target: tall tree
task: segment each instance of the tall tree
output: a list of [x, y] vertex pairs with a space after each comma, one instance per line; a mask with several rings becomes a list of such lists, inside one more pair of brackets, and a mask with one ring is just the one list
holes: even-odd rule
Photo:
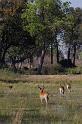
[[54, 21], [56, 17], [60, 16], [61, 10], [62, 12], [61, 8], [61, 4], [60, 0], [37, 0], [32, 4], [30, 3], [26, 5], [26, 7], [24, 13], [22, 14], [22, 18], [24, 22], [23, 25], [25, 30], [29, 31], [31, 35], [36, 37], [38, 44], [41, 46], [42, 50], [40, 61], [38, 69], [38, 72], [41, 74], [43, 62], [44, 62], [44, 59], [46, 51], [49, 46], [49, 44], [51, 44], [53, 38], [54, 28], [55, 27], [54, 23], [55, 25]]
[[66, 36], [65, 34], [66, 38], [66, 43], [68, 46], [68, 60], [71, 59], [70, 56], [71, 51], [70, 53], [71, 47], [73, 50], [73, 63], [75, 66], [75, 60], [76, 52], [76, 48], [79, 43], [79, 38], [78, 40], [79, 36], [79, 25], [81, 21], [80, 22], [80, 18], [81, 14], [80, 16], [80, 10], [75, 9], [70, 7], [68, 13], [66, 14], [65, 21], [65, 29], [66, 33], [65, 31]]
[[[11, 53], [16, 53], [12, 55], [12, 59], [13, 57], [16, 58], [17, 58], [17, 55], [19, 59], [20, 56], [21, 61], [22, 60], [23, 60], [27, 58], [28, 58], [28, 57], [33, 50], [33, 49], [35, 45], [34, 38], [31, 37], [29, 33], [24, 31], [22, 27], [22, 21], [20, 17], [20, 13], [18, 14], [19, 13], [15, 14], [12, 18], [11, 16], [8, 20], [7, 19], [3, 29], [1, 33], [0, 49], [0, 64], [5, 64], [5, 56], [8, 51], [8, 53], [13, 50], [11, 50], [12, 47], [12, 49], [14, 48], [14, 50], [13, 51], [15, 50], [15, 46], [16, 47], [17, 47], [19, 52], [15, 52], [14, 52]], [[20, 51], [21, 48], [21, 53]], [[18, 54], [18, 53], [19, 53], [19, 57]]]

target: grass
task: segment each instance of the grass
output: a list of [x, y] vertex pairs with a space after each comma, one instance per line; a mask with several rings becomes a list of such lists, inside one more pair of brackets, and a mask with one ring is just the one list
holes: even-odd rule
[[82, 52], [80, 52], [79, 57], [80, 55], [80, 59], [82, 59]]
[[[6, 74], [2, 75], [3, 72], [2, 71], [0, 78], [2, 79], [0, 82], [0, 124], [42, 124], [82, 124], [82, 75], [64, 75], [58, 76], [60, 75], [53, 76], [55, 75], [45, 76], [34, 76], [20, 75], [22, 76], [10, 74], [4, 73]], [[45, 88], [49, 93], [50, 94], [49, 101], [48, 105], [46, 106], [44, 101], [42, 105], [39, 98], [39, 90], [37, 87], [38, 83], [39, 85], [43, 85], [44, 83]], [[66, 81], [70, 82], [72, 86], [72, 92], [70, 93], [68, 93], [66, 89], [65, 94], [62, 98], [59, 94], [58, 87], [59, 89], [59, 84], [61, 83], [64, 85]], [[11, 89], [9, 89], [9, 85], [11, 85], [12, 83], [13, 88]], [[8, 80], [12, 81], [13, 79], [13, 83], [9, 82], [7, 82]], [[18, 81], [19, 82], [14, 82], [14, 81]], [[5, 76], [5, 81], [4, 79]], [[8, 76], [9, 74], [9, 78]]]

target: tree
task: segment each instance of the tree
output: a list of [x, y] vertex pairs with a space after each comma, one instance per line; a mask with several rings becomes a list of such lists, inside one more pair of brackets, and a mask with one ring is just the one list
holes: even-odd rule
[[[76, 52], [76, 48], [79, 43], [79, 25], [81, 21], [80, 20], [80, 11], [78, 10], [73, 8], [69, 8], [68, 14], [66, 14], [65, 21], [65, 33], [66, 43], [68, 46], [68, 61], [71, 59], [70, 56], [71, 51], [70, 53], [71, 47], [73, 50], [73, 64], [75, 67], [75, 60]], [[79, 13], [78, 15], [77, 10]]]
[[22, 15], [23, 23], [24, 28], [25, 30], [30, 32], [31, 36], [34, 36], [36, 38], [36, 42], [38, 42], [37, 44], [42, 47], [39, 49], [42, 49], [40, 63], [38, 69], [38, 73], [41, 74], [42, 67], [44, 60], [45, 54], [47, 49], [50, 45], [50, 43], [52, 47], [53, 45], [54, 39], [53, 37], [55, 25], [54, 21], [56, 20], [54, 19], [60, 16], [62, 11], [61, 8], [61, 4], [60, 0], [37, 0], [33, 3], [31, 3], [27, 4], [25, 10]]
[[[11, 56], [10, 54], [12, 54], [12, 60], [13, 60], [15, 64], [18, 60], [19, 62], [19, 57], [20, 59], [20, 61], [24, 61], [24, 59], [28, 58], [30, 54], [34, 53], [33, 52], [34, 46], [35, 48], [35, 43], [34, 38], [31, 37], [29, 33], [24, 31], [22, 27], [22, 21], [20, 17], [20, 14], [16, 13], [18, 14], [16, 14], [12, 17], [11, 17], [7, 20], [6, 21], [6, 22], [3, 29], [1, 34], [0, 49], [0, 63], [1, 65], [5, 64], [5, 56], [8, 52], [10, 58]], [[18, 48], [18, 51], [15, 50], [17, 50], [16, 47]], [[20, 51], [21, 49], [21, 53]]]

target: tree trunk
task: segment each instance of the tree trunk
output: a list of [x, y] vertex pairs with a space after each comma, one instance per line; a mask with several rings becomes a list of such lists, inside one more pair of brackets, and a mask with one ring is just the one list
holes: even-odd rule
[[32, 68], [33, 64], [33, 57], [34, 56], [30, 55], [30, 70]]
[[76, 55], [76, 45], [75, 43], [73, 47], [74, 47], [73, 59], [73, 64], [75, 67], [75, 63]]
[[6, 47], [2, 53], [1, 58], [1, 65], [5, 65], [5, 56], [8, 49], [9, 49], [11, 45], [10, 45], [6, 46]]
[[53, 44], [51, 42], [51, 64], [53, 64]]
[[70, 58], [70, 46], [68, 49], [68, 58], [67, 58], [69, 62]]
[[1, 65], [5, 65], [5, 59], [6, 49], [3, 53], [1, 60]]
[[44, 62], [44, 58], [45, 56], [46, 50], [42, 50], [41, 57], [40, 56], [40, 61], [38, 69], [38, 74], [41, 74], [42, 72], [42, 67]]
[[17, 70], [15, 64], [16, 64], [15, 61], [15, 57], [13, 57], [12, 60], [12, 67], [15, 72]]
[[59, 63], [59, 54], [58, 43], [57, 44], [56, 48], [57, 50], [57, 55], [56, 53], [57, 63]]
[[59, 62], [59, 52], [57, 39], [57, 33], [55, 31], [55, 37], [56, 49], [56, 58], [58, 64]]

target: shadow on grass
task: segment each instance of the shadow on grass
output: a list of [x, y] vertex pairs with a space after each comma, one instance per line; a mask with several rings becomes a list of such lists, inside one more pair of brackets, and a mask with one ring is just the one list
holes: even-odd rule
[[11, 124], [12, 120], [10, 116], [6, 115], [0, 115], [0, 124]]
[[12, 80], [0, 79], [1, 82], [6, 83], [13, 83], [11, 84], [15, 83], [19, 83], [20, 82], [25, 83], [29, 83], [29, 81], [27, 80]]

